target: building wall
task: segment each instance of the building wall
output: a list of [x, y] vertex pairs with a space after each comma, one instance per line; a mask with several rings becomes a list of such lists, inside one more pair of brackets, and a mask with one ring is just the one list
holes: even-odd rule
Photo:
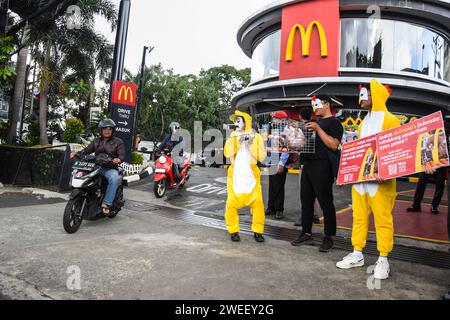
[[[252, 84], [233, 98], [233, 106], [240, 108], [251, 108], [258, 112], [263, 112], [281, 108], [293, 104], [304, 105], [309, 92], [327, 83], [321, 94], [334, 94], [342, 98], [345, 108], [355, 108], [357, 88], [360, 83], [368, 83], [373, 76], [392, 86], [394, 91], [391, 101], [394, 109], [400, 112], [410, 111], [411, 114], [419, 114], [427, 111], [450, 110], [450, 3], [446, 1], [376, 1], [380, 7], [371, 7], [375, 1], [317, 0], [291, 1], [284, 0], [261, 10], [244, 22], [238, 32], [238, 42], [245, 54], [252, 58]], [[335, 29], [339, 30], [338, 37], [327, 38], [329, 54], [325, 57], [320, 57], [320, 39], [316, 28], [312, 30], [310, 55], [302, 57], [300, 36], [296, 35], [294, 59], [290, 62], [284, 61], [286, 49], [286, 31], [281, 28], [291, 28], [297, 21], [306, 29], [309, 20], [325, 20], [331, 16], [320, 7], [328, 3], [331, 7], [338, 6], [339, 16]], [[296, 63], [303, 63], [307, 66], [314, 66], [313, 75], [302, 76], [300, 67], [297, 76], [280, 75], [280, 64], [294, 68]], [[337, 63], [336, 76], [330, 76], [322, 65], [334, 54], [333, 45], [334, 41], [338, 41]], [[286, 8], [295, 13], [286, 25]], [[334, 35], [336, 30], [326, 30], [334, 27], [325, 28], [325, 35]], [[310, 8], [307, 17], [304, 16], [305, 8]]]

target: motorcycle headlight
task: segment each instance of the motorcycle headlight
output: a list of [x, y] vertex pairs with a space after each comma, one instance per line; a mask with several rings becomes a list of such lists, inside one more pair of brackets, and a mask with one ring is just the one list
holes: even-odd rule
[[86, 179], [84, 180], [91, 178], [99, 173], [100, 169], [98, 169], [94, 171], [89, 174], [83, 176], [82, 179]]
[[162, 155], [159, 159], [159, 161], [161, 164], [165, 164], [167, 161], [167, 159], [163, 156]]

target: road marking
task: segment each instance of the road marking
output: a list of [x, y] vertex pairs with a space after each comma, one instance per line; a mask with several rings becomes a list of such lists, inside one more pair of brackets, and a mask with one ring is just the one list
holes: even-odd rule
[[222, 205], [226, 202], [223, 200], [217, 200], [208, 198], [192, 197], [188, 197], [190, 198], [185, 201], [183, 201], [183, 208], [189, 208], [197, 210], [206, 208], [218, 205]]
[[225, 186], [213, 184], [202, 184], [198, 185], [194, 185], [186, 189], [189, 193], [190, 192], [201, 194], [209, 194], [226, 195], [227, 193], [227, 187]]
[[227, 184], [227, 177], [220, 177], [213, 180], [217, 182], [220, 183]]

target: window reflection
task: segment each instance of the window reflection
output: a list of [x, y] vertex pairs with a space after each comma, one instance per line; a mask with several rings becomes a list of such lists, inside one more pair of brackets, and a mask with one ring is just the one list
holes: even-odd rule
[[266, 37], [255, 49], [252, 56], [252, 82], [273, 75], [278, 75], [279, 71], [280, 55], [281, 31], [280, 30]]
[[[401, 71], [421, 74], [450, 82], [450, 42], [439, 34], [420, 26], [400, 21], [377, 19], [360, 19], [346, 18], [341, 20], [341, 37], [340, 66], [345, 67], [368, 68], [381, 69], [387, 71]], [[279, 71], [281, 40], [281, 29], [269, 35], [255, 48], [252, 58], [252, 82], [273, 75], [278, 75]]]
[[341, 19], [341, 67], [375, 68], [390, 71], [401, 71], [418, 73], [445, 80], [450, 82], [450, 56], [449, 41], [438, 34], [425, 28], [405, 22], [375, 19]]

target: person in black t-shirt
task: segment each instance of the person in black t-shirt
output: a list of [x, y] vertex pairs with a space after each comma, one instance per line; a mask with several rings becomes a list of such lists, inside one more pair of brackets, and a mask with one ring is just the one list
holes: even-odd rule
[[342, 125], [338, 119], [334, 117], [331, 111], [331, 99], [327, 97], [323, 97], [319, 98], [313, 97], [313, 110], [317, 116], [321, 118], [318, 122], [311, 122], [307, 124], [307, 129], [316, 132], [315, 145], [315, 154], [304, 154], [305, 163], [302, 171], [301, 184], [302, 220], [302, 231], [298, 238], [291, 243], [295, 246], [304, 245], [313, 243], [312, 230], [314, 210], [314, 204], [316, 197], [322, 209], [324, 217], [325, 233], [320, 249], [321, 252], [328, 252], [334, 247], [333, 238], [336, 234], [336, 212], [333, 201], [333, 184], [336, 176], [335, 169], [336, 165], [335, 161], [339, 158], [339, 146], [341, 142], [343, 134], [343, 129]]
[[[300, 110], [299, 114], [300, 122], [306, 124], [312, 121], [312, 114], [313, 110], [312, 107], [305, 107], [301, 109]], [[321, 210], [317, 200], [315, 201], [314, 210], [313, 223], [316, 224], [320, 224], [320, 218], [319, 214], [321, 214]], [[300, 166], [299, 181], [299, 185], [301, 181], [301, 175], [303, 171], [303, 166], [305, 162], [305, 153], [300, 153], [299, 162]], [[294, 226], [302, 226], [302, 220], [301, 215], [300, 213], [297, 219], [294, 224]], [[301, 190], [299, 187], [299, 197], [301, 194]]]

